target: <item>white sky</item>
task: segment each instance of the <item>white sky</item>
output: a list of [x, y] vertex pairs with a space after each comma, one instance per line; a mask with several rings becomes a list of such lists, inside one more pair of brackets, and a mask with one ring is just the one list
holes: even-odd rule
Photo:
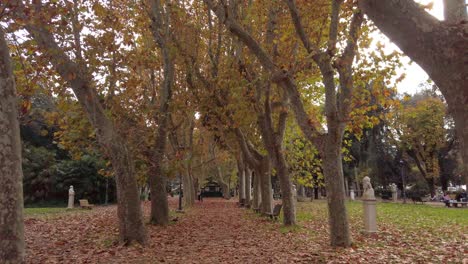
[[[407, 92], [405, 93], [413, 94], [420, 90], [419, 85], [422, 83], [426, 83], [429, 78], [425, 71], [414, 62], [411, 63], [411, 60], [407, 56], [403, 56], [402, 59], [403, 64], [403, 68], [399, 69], [398, 73], [406, 73], [405, 79], [397, 85], [398, 92], [401, 93]], [[434, 4], [432, 10], [429, 10], [430, 15], [431, 14], [440, 20], [443, 20], [443, 0], [417, 0], [415, 1], [425, 5], [433, 1]], [[379, 33], [377, 38], [381, 39], [381, 43], [386, 45], [388, 52], [389, 53], [395, 50], [399, 50], [397, 46], [394, 44], [386, 37], [383, 34]], [[388, 0], [381, 0], [386, 1]]]

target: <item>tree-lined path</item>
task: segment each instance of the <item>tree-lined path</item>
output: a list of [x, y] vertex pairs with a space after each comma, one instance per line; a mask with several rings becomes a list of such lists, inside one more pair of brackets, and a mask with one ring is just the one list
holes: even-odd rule
[[[370, 236], [362, 235], [361, 204], [354, 202], [348, 204], [350, 211], [351, 229], [354, 240], [353, 246], [346, 249], [334, 249], [328, 244], [329, 234], [327, 230], [326, 205], [324, 200], [298, 204], [298, 221], [300, 225], [292, 228], [281, 227], [280, 223], [259, 217], [249, 210], [237, 207], [235, 201], [217, 198], [205, 199], [203, 203], [197, 202], [194, 207], [182, 214], [171, 214], [171, 224], [166, 227], [148, 225], [148, 244], [145, 248], [136, 243], [127, 247], [117, 244], [118, 232], [116, 225], [116, 206], [98, 207], [91, 210], [80, 210], [56, 214], [36, 215], [26, 215], [25, 224], [27, 263], [330, 263], [374, 263], [378, 260], [384, 263], [461, 263], [467, 254], [465, 210], [452, 210], [415, 205], [380, 204], [379, 209], [380, 233]], [[145, 222], [149, 219], [150, 205], [147, 201], [144, 206]], [[170, 198], [169, 203], [172, 210], [177, 207], [177, 198]]]
[[[311, 260], [317, 256], [313, 254], [306, 254], [308, 244], [296, 244], [298, 237], [292, 240], [292, 234], [283, 234], [277, 230], [272, 230], [273, 226], [269, 220], [249, 215], [244, 209], [238, 208], [233, 200], [213, 199], [206, 199], [185, 213], [172, 216], [172, 224], [165, 228], [154, 226], [148, 226], [149, 245], [145, 248], [136, 245], [128, 247], [118, 246], [114, 242], [118, 234], [116, 227], [115, 206], [95, 208], [91, 211], [81, 211], [65, 214], [47, 219], [33, 217], [26, 220], [27, 263], [61, 263], [65, 262], [88, 263], [197, 263], [286, 263], [294, 259]], [[145, 204], [144, 209], [145, 216], [149, 216], [149, 204]], [[173, 199], [169, 203], [174, 209], [177, 200]], [[300, 254], [301, 249], [305, 254]]]

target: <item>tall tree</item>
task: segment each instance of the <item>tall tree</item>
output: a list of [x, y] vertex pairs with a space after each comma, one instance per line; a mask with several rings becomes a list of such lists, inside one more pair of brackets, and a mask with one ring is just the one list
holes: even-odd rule
[[23, 216], [23, 188], [22, 183], [23, 179], [20, 135], [20, 131], [18, 119], [18, 109], [15, 81], [13, 74], [9, 50], [3, 29], [0, 26], [0, 132], [0, 228], [0, 259], [5, 263], [22, 263], [24, 259], [25, 250]]
[[96, 90], [96, 84], [92, 75], [88, 70], [81, 52], [79, 39], [75, 39], [75, 52], [73, 60], [57, 42], [47, 24], [50, 23], [45, 8], [39, 0], [33, 6], [24, 6], [22, 1], [11, 1], [11, 6], [15, 20], [21, 22], [40, 48], [44, 55], [48, 57], [56, 72], [69, 84], [78, 100], [84, 109], [91, 124], [95, 128], [98, 141], [110, 157], [116, 180], [119, 224], [119, 240], [127, 244], [136, 241], [142, 244], [146, 243], [147, 237], [142, 215], [135, 173], [135, 167], [133, 158], [124, 138], [116, 129], [116, 125], [107, 114]]
[[[210, 0], [204, 0], [208, 7], [215, 12], [220, 20], [224, 22], [229, 31], [240, 39], [258, 59], [264, 68], [270, 73], [272, 81], [278, 84], [288, 96], [295, 114], [296, 120], [307, 139], [314, 143], [321, 153], [326, 184], [331, 238], [331, 246], [350, 246], [352, 242], [348, 224], [348, 218], [345, 203], [345, 196], [341, 149], [343, 136], [351, 108], [351, 98], [354, 88], [352, 72], [352, 64], [356, 53], [359, 30], [363, 19], [360, 10], [355, 11], [350, 24], [348, 37], [346, 46], [342, 54], [336, 60], [339, 15], [342, 1], [332, 1], [328, 39], [328, 46], [324, 51], [313, 45], [306, 34], [302, 24], [300, 15], [294, 1], [286, 1], [297, 33], [304, 47], [317, 65], [322, 75], [325, 92], [325, 112], [327, 123], [327, 133], [322, 133], [320, 125], [309, 117], [304, 108], [299, 90], [292, 76], [284, 69], [275, 64], [273, 59], [264, 49], [239, 22], [235, 20], [230, 7], [223, 3], [216, 5]], [[335, 72], [339, 77], [339, 88], [335, 83]]]
[[440, 21], [425, 11], [423, 7], [411, 0], [405, 1], [360, 0], [359, 5], [365, 14], [374, 22], [376, 26], [408, 56], [422, 67], [439, 88], [447, 102], [449, 111], [454, 118], [457, 135], [461, 143], [462, 154], [465, 168], [464, 181], [468, 184], [468, 90], [466, 83], [467, 70], [466, 63], [466, 49], [468, 42], [466, 31], [468, 27], [466, 5], [464, 0], [444, 0], [445, 8], [445, 21]]
[[150, 221], [157, 224], [163, 225], [167, 225], [169, 220], [169, 213], [166, 189], [166, 176], [162, 174], [162, 166], [168, 133], [169, 117], [169, 105], [172, 95], [172, 88], [174, 80], [174, 57], [170, 45], [171, 34], [170, 29], [170, 10], [168, 5], [164, 11], [159, 0], [151, 0], [149, 14], [151, 21], [151, 29], [154, 38], [161, 52], [163, 59], [164, 79], [160, 89], [160, 101], [159, 108], [156, 112], [155, 120], [158, 125], [156, 139], [154, 154], [152, 160], [153, 168], [149, 175], [150, 187], [152, 196], [151, 203], [151, 212]]

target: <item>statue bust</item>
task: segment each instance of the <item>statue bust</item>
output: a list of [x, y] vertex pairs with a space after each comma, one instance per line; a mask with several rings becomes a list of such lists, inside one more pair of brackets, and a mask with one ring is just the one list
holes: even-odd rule
[[363, 179], [363, 199], [371, 200], [375, 199], [374, 188], [373, 190], [370, 180], [371, 179], [367, 176], [366, 175]]
[[391, 191], [393, 192], [397, 192], [397, 185], [394, 183], [392, 183], [390, 187], [391, 187]]
[[69, 189], [69, 196], [71, 196], [75, 194], [72, 184]]

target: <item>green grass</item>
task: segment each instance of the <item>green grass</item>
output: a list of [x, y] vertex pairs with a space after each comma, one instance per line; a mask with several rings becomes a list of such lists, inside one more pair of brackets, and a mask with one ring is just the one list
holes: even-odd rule
[[[428, 205], [415, 204], [385, 203], [377, 203], [377, 219], [379, 223], [391, 225], [405, 230], [412, 231], [423, 230], [431, 232], [441, 231], [457, 227], [464, 229], [468, 229], [468, 209], [461, 208], [455, 209], [451, 209], [443, 207], [436, 207]], [[327, 221], [327, 206], [326, 201], [322, 201], [305, 202], [297, 203], [297, 221], [298, 225], [302, 225], [305, 221]], [[362, 221], [363, 207], [360, 201], [347, 202], [348, 213], [351, 223], [358, 223]]]
[[42, 207], [44, 208], [37, 207], [33, 207], [35, 208], [25, 208], [24, 211], [24, 215], [27, 216], [44, 216], [55, 215], [65, 213], [80, 211], [82, 211], [82, 209], [78, 208], [71, 209], [56, 207]]

